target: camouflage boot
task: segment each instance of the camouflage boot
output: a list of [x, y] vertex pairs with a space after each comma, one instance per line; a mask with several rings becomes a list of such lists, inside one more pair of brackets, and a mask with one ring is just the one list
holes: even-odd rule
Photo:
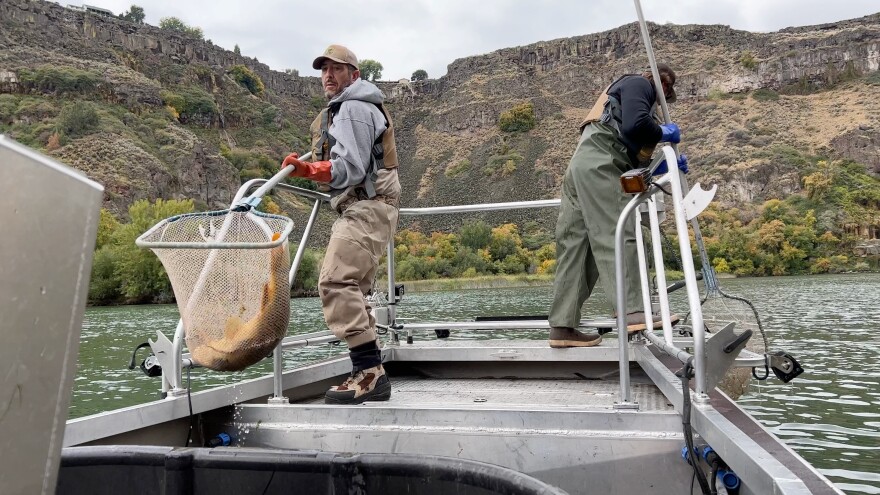
[[390, 399], [391, 391], [390, 381], [385, 373], [383, 366], [380, 365], [352, 373], [341, 385], [332, 387], [325, 393], [325, 404], [358, 404], [368, 401], [386, 401]]

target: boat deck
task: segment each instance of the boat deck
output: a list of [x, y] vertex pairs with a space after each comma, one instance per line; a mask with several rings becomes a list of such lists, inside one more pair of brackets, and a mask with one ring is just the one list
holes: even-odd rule
[[[681, 417], [658, 387], [632, 362], [632, 397], [639, 409], [615, 409], [619, 399], [617, 339], [608, 339], [599, 346], [587, 348], [551, 349], [545, 340], [454, 340], [416, 335], [415, 343], [386, 346], [382, 352], [392, 388], [391, 400], [353, 405], [325, 405], [323, 395], [327, 385], [338, 384], [344, 375], [350, 367], [347, 355], [317, 366], [324, 368], [319, 385], [312, 381], [307, 392], [297, 395], [288, 382], [285, 388], [291, 404], [246, 403], [237, 405], [233, 411], [205, 416], [205, 433], [229, 432], [239, 447], [389, 454], [426, 454], [481, 461], [507, 467], [543, 479], [572, 493], [582, 493], [588, 483], [600, 493], [648, 493], [659, 487], [668, 492], [685, 493], [690, 480], [688, 465], [680, 461]], [[645, 477], [631, 477], [632, 472], [645, 472]]]
[[[629, 351], [632, 407], [616, 408], [620, 402], [618, 341], [613, 334], [596, 347], [551, 349], [545, 339], [518, 331], [503, 339], [481, 339], [482, 335], [460, 334], [438, 340], [432, 333], [415, 333], [413, 344], [386, 345], [382, 350], [384, 364], [392, 383], [391, 400], [354, 405], [324, 405], [323, 395], [329, 386], [339, 384], [352, 367], [345, 353], [283, 372], [283, 394], [291, 402], [271, 401], [272, 376], [192, 394], [192, 408], [199, 418], [197, 432], [201, 440], [225, 432], [231, 436], [235, 447], [319, 452], [435, 455], [486, 462], [523, 472], [573, 493], [686, 493], [691, 489], [692, 468], [681, 460], [682, 432], [680, 381], [672, 374], [681, 365], [676, 359], [657, 355], [652, 346], [635, 341]], [[739, 492], [748, 495], [760, 493], [839, 493], [823, 478], [726, 397], [712, 395], [711, 404], [693, 406], [693, 423], [704, 441], [719, 448], [725, 458], [749, 483]], [[177, 445], [190, 425], [186, 399], [160, 401], [114, 413], [112, 418], [77, 419], [69, 427], [65, 441], [82, 444], [85, 437], [100, 438], [100, 443]]]
[[[363, 407], [449, 407], [458, 409], [475, 408], [502, 408], [534, 410], [611, 410], [619, 397], [619, 385], [612, 381], [575, 379], [565, 380], [505, 378], [453, 379], [433, 378], [414, 376], [392, 377], [392, 396], [388, 402], [366, 402]], [[667, 411], [674, 412], [674, 408], [656, 386], [649, 384], [633, 384], [633, 400], [639, 404], [639, 411]], [[323, 404], [323, 396], [300, 400], [297, 404]]]

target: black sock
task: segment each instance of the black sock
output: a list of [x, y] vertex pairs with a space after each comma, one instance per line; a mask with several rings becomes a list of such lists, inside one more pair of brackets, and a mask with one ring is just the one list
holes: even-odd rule
[[381, 364], [381, 352], [378, 347], [377, 341], [372, 341], [367, 343], [350, 348], [350, 356], [352, 363], [353, 373], [370, 368], [375, 367]]

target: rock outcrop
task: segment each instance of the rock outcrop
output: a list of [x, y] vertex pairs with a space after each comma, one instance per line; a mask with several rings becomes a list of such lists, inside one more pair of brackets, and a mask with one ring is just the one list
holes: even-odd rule
[[[136, 197], [195, 197], [214, 206], [226, 203], [243, 177], [220, 152], [222, 147], [256, 150], [274, 160], [303, 142], [309, 123], [323, 102], [319, 79], [274, 71], [260, 61], [176, 32], [72, 10], [53, 3], [27, 0], [1, 0], [0, 13], [0, 93], [20, 93], [19, 71], [55, 63], [103, 74], [94, 96], [139, 114], [163, 108], [163, 90], [179, 82], [181, 67], [189, 68], [186, 83], [201, 89], [218, 105], [219, 111], [208, 119], [175, 122], [163, 131], [158, 150], [132, 150], [118, 134], [100, 137], [100, 143], [74, 142], [54, 152], [62, 159], [111, 184], [107, 192], [118, 211]], [[880, 175], [880, 32], [880, 13], [863, 18], [767, 33], [751, 33], [720, 25], [650, 25], [657, 56], [677, 69], [679, 102], [672, 106], [673, 118], [683, 126], [685, 147], [693, 161], [691, 180], [723, 184], [718, 199], [731, 206], [800, 192], [803, 164], [779, 149], [805, 154], [820, 153], [863, 163]], [[538, 199], [557, 197], [561, 178], [577, 139], [576, 128], [600, 90], [621, 74], [643, 71], [646, 62], [636, 22], [599, 33], [540, 42], [453, 61], [441, 79], [381, 82], [397, 129], [405, 207]], [[499, 115], [524, 101], [533, 105], [537, 125], [525, 134], [499, 131]], [[226, 72], [234, 65], [243, 65], [261, 78], [267, 93], [261, 98], [241, 94]], [[273, 129], [291, 129], [299, 141], [269, 144], [247, 134], [254, 118], [270, 121]], [[525, 212], [504, 219], [520, 222], [533, 219], [552, 225], [554, 214]], [[257, 117], [245, 115], [229, 101], [234, 96], [239, 105], [260, 105]], [[427, 228], [455, 228], [461, 218], [437, 219]], [[140, 157], [138, 168], [123, 167], [124, 150]]]

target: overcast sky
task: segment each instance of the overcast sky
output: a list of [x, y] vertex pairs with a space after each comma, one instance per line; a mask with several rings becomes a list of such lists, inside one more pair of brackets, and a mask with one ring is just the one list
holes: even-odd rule
[[[317, 75], [310, 63], [330, 43], [346, 44], [361, 59], [377, 59], [383, 66], [382, 79], [393, 80], [410, 77], [415, 70], [424, 68], [433, 79], [444, 75], [448, 64], [459, 58], [541, 41], [594, 33], [614, 28], [638, 19], [633, 3], [625, 0], [319, 0], [310, 2], [274, 0], [194, 0], [180, 1], [158, 0], [135, 0], [135, 4], [144, 8], [147, 24], [158, 25], [161, 17], [172, 16], [203, 29], [205, 38], [230, 51], [237, 43], [243, 55], [254, 57], [276, 70], [297, 69], [301, 75]], [[765, 32], [792, 26], [811, 25], [859, 17], [880, 11], [880, 2], [872, 0], [641, 0], [646, 19], [657, 23], [694, 24], [725, 24], [737, 29]], [[128, 10], [133, 0], [87, 0], [87, 4], [107, 8], [118, 14]]]

